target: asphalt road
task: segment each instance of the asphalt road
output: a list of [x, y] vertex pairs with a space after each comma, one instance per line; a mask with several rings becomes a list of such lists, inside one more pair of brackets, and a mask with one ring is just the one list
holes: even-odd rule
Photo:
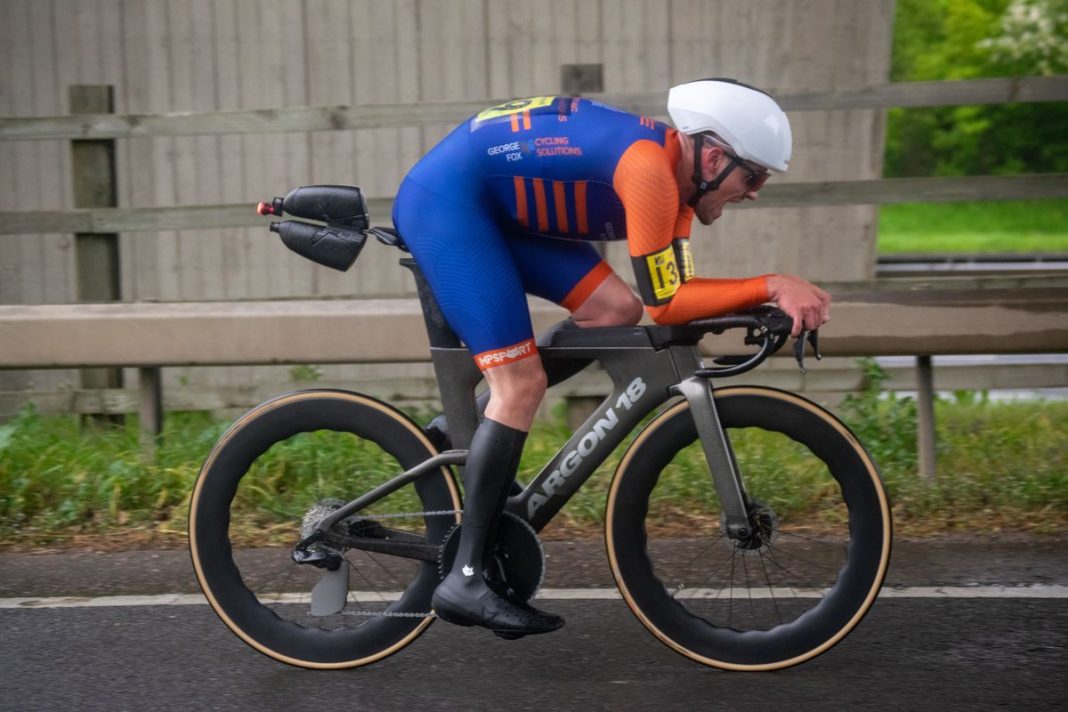
[[[349, 710], [709, 710], [728, 709], [909, 710], [1064, 709], [1068, 701], [1068, 598], [926, 598], [885, 596], [854, 633], [829, 653], [796, 668], [772, 673], [726, 673], [702, 667], [674, 653], [650, 636], [620, 600], [544, 601], [543, 607], [566, 616], [568, 624], [558, 633], [508, 643], [484, 631], [437, 623], [412, 645], [385, 661], [358, 670], [323, 672], [289, 668], [254, 652], [227, 631], [206, 605], [45, 608], [0, 608], [0, 701], [4, 710], [291, 710], [337, 708]], [[129, 552], [121, 554], [0, 555], [0, 597], [143, 594], [196, 590], [183, 552]], [[906, 586], [973, 586], [978, 593], [990, 585], [1068, 585], [1068, 541], [1016, 541], [898, 543], [889, 583], [891, 592]], [[607, 585], [598, 545], [550, 543], [550, 587]], [[564, 577], [561, 568], [580, 576]]]

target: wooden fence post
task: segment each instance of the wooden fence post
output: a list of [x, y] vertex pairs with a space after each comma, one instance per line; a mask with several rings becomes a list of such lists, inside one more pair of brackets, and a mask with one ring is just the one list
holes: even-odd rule
[[[121, 300], [119, 239], [117, 233], [75, 233], [77, 296], [79, 302], [111, 302]], [[115, 159], [115, 141], [110, 139], [76, 139], [71, 141], [74, 202], [76, 208], [118, 207]], [[149, 457], [154, 452], [155, 440], [162, 428], [161, 383], [160, 368], [140, 368], [139, 372], [141, 397], [139, 407], [142, 451]], [[69, 89], [70, 109], [72, 114], [114, 114], [114, 91], [111, 85], [72, 85]], [[116, 368], [87, 368], [80, 371], [81, 387], [87, 389], [123, 388], [123, 370]], [[117, 423], [123, 422], [122, 414], [100, 415], [93, 419]]]
[[[75, 233], [75, 255], [77, 288], [76, 293], [78, 302], [109, 302], [120, 300], [118, 239], [116, 234]], [[74, 206], [80, 208], [117, 207], [115, 175], [114, 140], [88, 140], [76, 139], [71, 141], [72, 171]], [[68, 88], [71, 114], [101, 114], [114, 112], [113, 89], [110, 85], [73, 85]], [[110, 389], [123, 387], [122, 370], [114, 368], [82, 368], [80, 372], [80, 387], [84, 389]], [[122, 414], [88, 416], [94, 420], [121, 423], [123, 419]]]
[[917, 431], [919, 472], [922, 479], [933, 481], [936, 476], [936, 444], [932, 355], [922, 355], [917, 357]]

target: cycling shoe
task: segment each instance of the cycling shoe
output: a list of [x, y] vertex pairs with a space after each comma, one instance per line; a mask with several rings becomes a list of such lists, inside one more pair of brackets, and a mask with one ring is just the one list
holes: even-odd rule
[[524, 635], [548, 633], [563, 626], [564, 618], [538, 610], [527, 604], [508, 599], [494, 592], [481, 577], [474, 576], [467, 580], [458, 580], [460, 576], [450, 575], [436, 589], [432, 599], [432, 606], [440, 619], [462, 626], [482, 626], [507, 639], [515, 639]]

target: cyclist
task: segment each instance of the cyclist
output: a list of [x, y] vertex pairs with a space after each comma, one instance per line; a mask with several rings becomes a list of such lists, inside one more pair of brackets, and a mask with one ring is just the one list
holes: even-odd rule
[[[563, 619], [506, 596], [485, 579], [495, 530], [516, 474], [525, 438], [546, 387], [585, 365], [579, 362], [547, 376], [534, 340], [526, 298], [527, 292], [554, 301], [572, 312], [564, 328], [635, 325], [645, 309], [657, 323], [676, 324], [772, 302], [794, 318], [794, 330], [815, 329], [829, 318], [830, 295], [796, 276], [772, 274], [744, 279], [704, 279], [694, 276], [689, 240], [692, 218], [711, 225], [728, 204], [755, 199], [771, 172], [786, 172], [793, 142], [787, 116], [768, 94], [731, 79], [707, 79], [675, 86], [669, 92], [668, 111], [677, 128], [591, 100], [568, 97], [535, 97], [492, 107], [462, 123], [411, 169], [397, 193], [393, 219], [429, 283], [448, 321], [471, 351], [488, 384], [490, 395], [483, 420], [475, 431], [464, 470], [465, 500], [460, 540], [453, 567], [434, 593], [433, 606], [440, 619], [463, 625], [482, 625], [506, 637], [548, 632], [562, 626]], [[641, 299], [601, 258], [592, 241], [626, 239]]]

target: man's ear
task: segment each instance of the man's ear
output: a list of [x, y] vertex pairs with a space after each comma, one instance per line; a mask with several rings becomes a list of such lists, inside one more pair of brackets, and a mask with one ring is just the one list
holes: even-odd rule
[[722, 147], [706, 142], [702, 156], [703, 166], [706, 175], [716, 175], [716, 168], [719, 163], [725, 154]]

